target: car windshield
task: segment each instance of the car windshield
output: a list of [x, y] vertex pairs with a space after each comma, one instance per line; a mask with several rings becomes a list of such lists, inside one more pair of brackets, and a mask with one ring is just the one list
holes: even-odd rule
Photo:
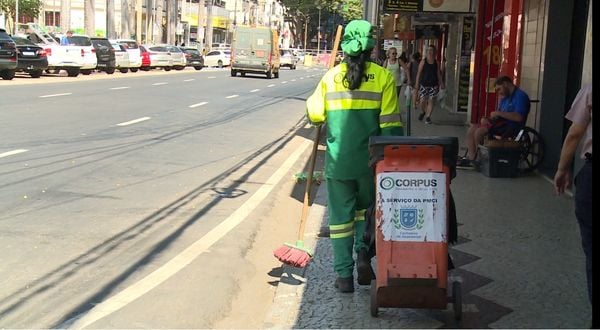
[[115, 43], [111, 44], [111, 46], [117, 51], [125, 51], [124, 45], [123, 47], [122, 45]]
[[110, 43], [107, 39], [93, 39], [92, 42], [95, 48], [99, 48], [103, 47], [112, 48], [111, 44]]
[[170, 46], [169, 48], [168, 46], [168, 51], [175, 53], [182, 53], [181, 49], [180, 49], [176, 47]]
[[185, 52], [189, 54], [198, 55], [200, 55], [200, 52], [198, 50], [194, 49], [185, 49]]
[[161, 46], [153, 46], [155, 47], [150, 47], [149, 49], [150, 51], [159, 52], [167, 52], [166, 48]]
[[0, 39], [10, 39], [10, 36], [4, 31], [0, 31]]
[[227, 56], [230, 56], [231, 52], [230, 51], [226, 51], [223, 53]]
[[20, 46], [35, 46], [35, 44], [29, 40], [24, 38], [12, 37], [14, 38], [12, 38], [15, 43]]
[[91, 46], [92, 44], [90, 38], [89, 38], [85, 36], [73, 36], [71, 37], [67, 37], [70, 45], [79, 46]]

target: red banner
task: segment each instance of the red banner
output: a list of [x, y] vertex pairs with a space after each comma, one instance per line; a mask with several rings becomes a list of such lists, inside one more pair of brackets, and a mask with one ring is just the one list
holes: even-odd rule
[[473, 87], [471, 121], [473, 123], [479, 123], [480, 119], [496, 109], [497, 105], [497, 99], [494, 86], [495, 79], [498, 77], [502, 58], [502, 45], [503, 25], [505, 0], [480, 0], [477, 18], [476, 43], [473, 79]]

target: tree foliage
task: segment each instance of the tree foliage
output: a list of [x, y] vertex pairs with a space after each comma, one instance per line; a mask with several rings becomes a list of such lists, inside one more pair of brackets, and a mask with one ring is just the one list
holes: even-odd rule
[[[43, 4], [43, 0], [19, 0], [19, 17], [25, 16], [30, 17], [37, 17], [41, 11]], [[0, 11], [7, 13], [13, 20], [16, 13], [16, 0], [0, 0]]]

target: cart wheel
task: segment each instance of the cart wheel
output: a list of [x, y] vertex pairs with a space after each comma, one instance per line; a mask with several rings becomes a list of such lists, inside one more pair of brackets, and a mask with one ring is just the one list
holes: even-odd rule
[[460, 320], [462, 316], [462, 298], [461, 283], [457, 281], [456, 281], [452, 283], [452, 288], [453, 306], [454, 316], [456, 320]]
[[371, 298], [370, 304], [370, 308], [371, 316], [373, 317], [377, 317], [378, 315], [377, 293], [377, 287], [376, 280], [372, 280], [371, 282], [370, 293], [370, 300]]

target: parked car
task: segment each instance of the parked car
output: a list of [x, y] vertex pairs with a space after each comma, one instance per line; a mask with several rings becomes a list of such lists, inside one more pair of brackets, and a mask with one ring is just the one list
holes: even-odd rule
[[116, 64], [116, 68], [122, 73], [127, 73], [129, 70], [130, 66], [129, 53], [126, 51], [125, 46], [122, 45], [117, 43], [112, 43], [111, 45], [114, 50]]
[[48, 60], [45, 52], [43, 48], [35, 44], [30, 40], [26, 38], [13, 36], [12, 39], [16, 43], [18, 59], [17, 71], [27, 72], [32, 78], [39, 78], [48, 67]]
[[208, 67], [217, 66], [220, 68], [224, 66], [229, 66], [230, 62], [231, 52], [223, 50], [214, 50], [207, 53], [204, 57], [204, 65]]
[[252, 73], [265, 74], [268, 79], [279, 77], [280, 61], [279, 43], [277, 31], [267, 27], [245, 27], [239, 26], [234, 32], [232, 47], [233, 58], [231, 62], [231, 76], [236, 76], [238, 72], [243, 76], [247, 73]]
[[165, 46], [167, 50], [170, 54], [172, 60], [172, 64], [173, 68], [177, 70], [181, 70], [185, 69], [186, 64], [186, 60], [184, 52], [178, 47], [177, 46], [165, 45]]
[[107, 38], [93, 37], [95, 38], [91, 38], [92, 44], [95, 49], [97, 58], [97, 71], [104, 71], [108, 74], [113, 74], [116, 69], [116, 63], [115, 52], [112, 46]]
[[187, 47], [181, 46], [183, 47], [179, 47], [184, 53], [186, 60], [186, 66], [190, 66], [195, 68], [197, 70], [201, 70], [204, 65], [204, 59], [201, 53], [198, 49], [191, 47]]
[[149, 71], [151, 68], [151, 64], [150, 53], [145, 47], [145, 46], [140, 45], [139, 48], [140, 49], [141, 63], [140, 70], [145, 71]]
[[169, 51], [168, 51], [167, 47], [159, 45], [146, 45], [145, 48], [148, 51], [150, 59], [150, 63], [149, 68], [162, 68], [166, 71], [170, 71], [173, 67], [173, 63], [172, 58]]
[[129, 55], [130, 66], [129, 70], [132, 72], [137, 72], [142, 65], [142, 58], [140, 46], [135, 40], [129, 39], [116, 39], [115, 42], [125, 46], [126, 50]]
[[211, 48], [213, 50], [230, 50], [230, 44], [224, 43], [212, 43]]
[[280, 65], [282, 67], [288, 67], [292, 70], [296, 70], [296, 65], [298, 61], [298, 58], [296, 57], [291, 49], [281, 49], [280, 52], [281, 56]]
[[5, 29], [0, 28], [0, 77], [5, 80], [11, 80], [14, 78], [17, 67], [18, 60], [17, 57], [17, 50], [16, 45], [12, 38], [7, 34]]
[[97, 60], [96, 51], [92, 43], [90, 38], [86, 35], [75, 34], [70, 37], [67, 37], [68, 41], [70, 47], [74, 47], [79, 48], [81, 57], [81, 63], [80, 72], [86, 75], [91, 73], [97, 66]]

